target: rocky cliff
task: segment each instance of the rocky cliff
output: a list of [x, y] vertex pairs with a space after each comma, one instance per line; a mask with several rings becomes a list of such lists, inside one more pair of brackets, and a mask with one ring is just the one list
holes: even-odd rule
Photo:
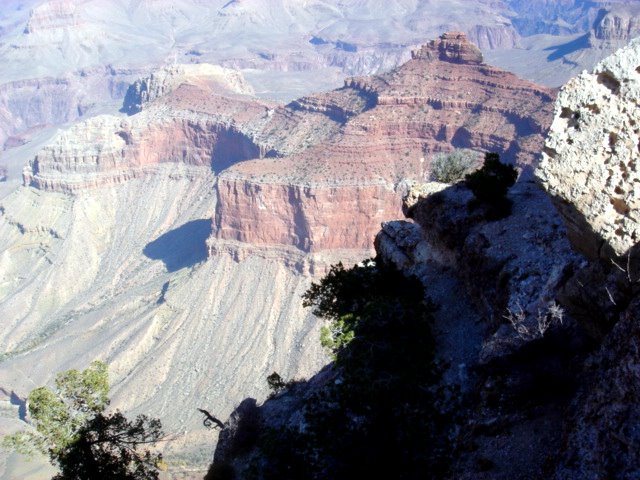
[[599, 48], [618, 48], [624, 46], [632, 39], [640, 35], [640, 8], [632, 3], [628, 4], [623, 3], [621, 4], [614, 4], [598, 11], [597, 17], [594, 21], [590, 42], [591, 46]]
[[400, 68], [384, 76], [348, 79], [340, 90], [299, 99], [282, 108], [238, 96], [232, 89], [245, 88], [237, 75], [203, 66], [197, 68], [173, 67], [132, 85], [123, 108], [131, 113], [146, 105], [142, 111], [129, 117], [99, 116], [60, 134], [54, 143], [41, 151], [24, 172], [25, 183], [45, 189], [73, 191], [90, 186], [123, 181], [141, 175], [155, 164], [169, 162], [210, 166], [216, 172], [224, 171], [217, 180], [217, 202], [213, 238], [250, 244], [292, 246], [306, 252], [340, 248], [368, 250], [381, 221], [399, 215], [399, 184], [405, 179], [419, 179], [428, 174], [432, 153], [459, 147], [503, 152], [503, 157], [525, 169], [534, 164], [548, 122], [553, 92], [483, 63], [482, 54], [462, 33], [446, 34], [413, 53], [413, 58]]
[[167, 67], [154, 72], [149, 76], [137, 80], [129, 87], [125, 96], [122, 111], [129, 114], [133, 114], [141, 111], [144, 105], [168, 94], [181, 84], [190, 82], [214, 82], [222, 89], [234, 93], [251, 95], [255, 92], [239, 72], [214, 65], [206, 64], [186, 64]]
[[[327, 95], [305, 98], [290, 105], [294, 110], [324, 115], [337, 123], [337, 137], [320, 143], [314, 131], [306, 142], [315, 143], [299, 153], [272, 160], [258, 160], [240, 163], [225, 171], [218, 180], [218, 200], [214, 228], [215, 238], [257, 243], [292, 244], [306, 251], [327, 249], [341, 245], [345, 248], [368, 248], [381, 220], [398, 214], [400, 182], [405, 179], [421, 179], [428, 175], [432, 153], [459, 147], [502, 152], [504, 158], [527, 170], [534, 164], [547, 128], [554, 93], [483, 63], [481, 52], [460, 33], [450, 33], [412, 53], [412, 59], [400, 68], [382, 76], [347, 79], [343, 88]], [[274, 206], [286, 204], [285, 211]], [[359, 225], [356, 235], [353, 225]]]
[[636, 338], [638, 311], [637, 209], [640, 192], [637, 188], [638, 137], [637, 133], [639, 88], [640, 42], [633, 42], [596, 66], [592, 73], [584, 73], [566, 85], [558, 97], [554, 120], [545, 148], [545, 155], [536, 173], [551, 195], [566, 224], [573, 246], [591, 259], [569, 281], [562, 294], [567, 308], [590, 334], [602, 343], [584, 362], [583, 383], [572, 403], [566, 426], [566, 442], [556, 473], [558, 479], [598, 477], [632, 478], [638, 475], [638, 451], [634, 447], [639, 429], [637, 411], [639, 380]]
[[57, 77], [18, 80], [0, 84], [0, 148], [7, 148], [27, 142], [32, 138], [34, 133], [41, 129], [74, 121], [84, 116], [94, 114], [122, 98], [130, 83], [143, 71], [132, 69], [118, 69], [107, 66], [81, 70]]
[[[426, 296], [440, 304], [433, 321], [437, 356], [449, 366], [438, 386], [455, 385], [459, 388], [454, 446], [448, 450], [450, 469], [446, 476], [424, 471], [426, 478], [482, 479], [493, 480], [544, 478], [563, 480], [582, 478], [630, 479], [638, 477], [638, 448], [640, 385], [637, 328], [639, 304], [637, 241], [632, 222], [639, 193], [633, 189], [638, 147], [635, 131], [638, 91], [636, 87], [640, 42], [634, 42], [563, 88], [556, 104], [556, 115], [537, 174], [547, 193], [533, 179], [521, 180], [507, 193], [513, 207], [508, 216], [495, 220], [464, 185], [425, 184], [411, 187], [404, 201], [404, 211], [415, 223], [393, 221], [384, 224], [375, 241], [380, 259], [422, 279]], [[215, 461], [241, 473], [251, 460], [268, 470], [279, 457], [257, 442], [263, 427], [272, 435], [285, 432], [303, 442], [290, 445], [296, 453], [304, 452], [304, 431], [322, 393], [332, 392], [332, 384], [350, 380], [342, 374], [348, 366], [336, 362], [306, 382], [295, 384], [261, 406], [252, 405], [252, 441], [240, 421], [247, 413], [245, 402], [236, 411], [224, 429]], [[621, 194], [629, 207], [621, 211], [615, 208]], [[367, 425], [372, 412], [358, 417], [358, 425]], [[430, 454], [440, 443], [421, 445]], [[352, 464], [353, 471], [366, 471], [366, 465]], [[572, 250], [570, 241], [576, 249], [589, 255], [590, 261]], [[245, 440], [244, 449], [229, 448]], [[613, 232], [611, 222], [620, 227]]]

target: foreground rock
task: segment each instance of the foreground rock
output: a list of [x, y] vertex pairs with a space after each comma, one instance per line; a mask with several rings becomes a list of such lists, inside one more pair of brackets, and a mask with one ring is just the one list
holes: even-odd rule
[[556, 114], [545, 150], [545, 155], [537, 174], [554, 199], [564, 219], [574, 246], [593, 260], [569, 280], [563, 293], [565, 304], [590, 334], [600, 342], [600, 347], [584, 362], [583, 383], [571, 405], [565, 430], [566, 441], [556, 471], [556, 478], [635, 478], [639, 476], [637, 448], [639, 425], [637, 410], [640, 382], [637, 338], [640, 290], [638, 286], [638, 246], [640, 194], [637, 171], [640, 86], [640, 42], [636, 40], [601, 63], [590, 74], [584, 73], [566, 86], [558, 97]]
[[570, 81], [562, 90], [556, 103], [555, 116], [537, 175], [554, 199], [567, 224], [570, 238], [577, 249], [591, 258], [608, 258], [624, 255], [640, 238], [640, 191], [637, 165], [640, 155], [638, 147], [640, 114], [637, 103], [640, 98], [640, 75], [637, 70], [640, 63], [640, 41], [634, 41], [627, 47], [600, 63], [592, 73], [585, 73]]

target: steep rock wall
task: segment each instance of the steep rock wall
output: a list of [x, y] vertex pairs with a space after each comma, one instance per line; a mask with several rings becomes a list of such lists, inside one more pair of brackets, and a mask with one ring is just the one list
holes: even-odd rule
[[590, 46], [598, 48], [614, 48], [624, 46], [632, 39], [640, 35], [640, 8], [636, 5], [632, 4], [628, 5], [618, 5], [614, 4], [599, 11], [594, 23], [590, 40]]
[[157, 112], [152, 112], [147, 115], [142, 114], [131, 121], [122, 117], [106, 116], [95, 117], [62, 133], [53, 144], [42, 149], [24, 171], [24, 183], [42, 189], [61, 191], [78, 191], [85, 188], [121, 182], [144, 174], [145, 169], [161, 163], [180, 163], [188, 165], [209, 166], [214, 170], [221, 170], [234, 162], [260, 156], [261, 150], [252, 140], [232, 126], [218, 123], [212, 120], [194, 115], [169, 118], [158, 117]]
[[165, 67], [154, 72], [148, 76], [139, 79], [129, 86], [125, 96], [122, 111], [131, 114], [141, 111], [144, 105], [149, 103], [168, 94], [181, 84], [190, 82], [214, 82], [223, 90], [239, 94], [250, 95], [254, 93], [253, 89], [246, 81], [240, 72], [215, 65], [205, 64], [184, 64]]
[[334, 249], [355, 249], [370, 250], [379, 225], [384, 219], [398, 216], [397, 194], [385, 184], [323, 185], [280, 184], [271, 182], [254, 182], [223, 173], [218, 179], [217, 188], [218, 200], [212, 235], [217, 239], [239, 241], [254, 245], [291, 245], [304, 252], [315, 252]]

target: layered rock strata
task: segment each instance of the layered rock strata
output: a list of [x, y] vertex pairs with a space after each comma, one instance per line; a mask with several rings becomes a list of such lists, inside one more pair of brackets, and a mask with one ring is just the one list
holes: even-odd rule
[[535, 162], [547, 124], [553, 92], [483, 63], [481, 52], [460, 33], [449, 33], [414, 52], [412, 59], [400, 68], [382, 76], [346, 79], [344, 88], [324, 94], [304, 97], [282, 108], [237, 95], [244, 85], [237, 75], [210, 67], [168, 69], [134, 85], [123, 108], [143, 111], [128, 117], [98, 117], [59, 135], [54, 144], [42, 150], [25, 171], [25, 183], [42, 188], [69, 191], [138, 177], [161, 163], [169, 162], [193, 165], [210, 165], [215, 172], [222, 172], [217, 181], [217, 203], [212, 239], [256, 245], [292, 246], [306, 253], [339, 248], [368, 250], [382, 220], [399, 216], [400, 183], [405, 179], [421, 179], [428, 175], [431, 154], [460, 147], [501, 152], [504, 158], [526, 169]]
[[239, 72], [215, 65], [205, 64], [185, 64], [166, 67], [136, 81], [129, 87], [125, 96], [122, 111], [131, 114], [141, 111], [144, 105], [168, 94], [181, 84], [192, 82], [199, 83], [214, 82], [230, 92], [247, 95], [251, 95], [255, 92]]
[[[449, 33], [414, 52], [411, 60], [401, 67], [383, 76], [347, 79], [343, 88], [328, 94], [305, 98], [290, 105], [295, 111], [322, 114], [338, 123], [337, 136], [328, 142], [319, 142], [293, 155], [275, 159], [254, 160], [235, 164], [218, 178], [218, 200], [213, 234], [215, 238], [261, 244], [286, 242], [306, 251], [322, 250], [340, 245], [351, 248], [369, 248], [380, 222], [399, 215], [400, 184], [403, 179], [424, 179], [429, 173], [432, 153], [460, 147], [501, 152], [504, 158], [526, 169], [535, 163], [551, 113], [552, 91], [522, 80], [504, 71], [484, 64], [480, 51], [461, 33]], [[266, 201], [267, 198], [286, 205], [284, 209]]]
[[640, 7], [632, 3], [628, 4], [623, 3], [618, 5], [608, 5], [599, 11], [594, 23], [590, 39], [590, 46], [598, 48], [617, 48], [625, 45], [632, 39], [640, 35]]

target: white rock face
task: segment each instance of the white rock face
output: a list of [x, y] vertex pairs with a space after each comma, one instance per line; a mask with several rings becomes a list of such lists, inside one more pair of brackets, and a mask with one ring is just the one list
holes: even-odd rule
[[540, 165], [536, 174], [553, 197], [568, 226], [568, 231], [574, 247], [591, 258], [624, 255], [640, 238], [640, 38], [597, 65], [592, 73], [583, 73], [566, 84], [557, 98], [554, 118]]

